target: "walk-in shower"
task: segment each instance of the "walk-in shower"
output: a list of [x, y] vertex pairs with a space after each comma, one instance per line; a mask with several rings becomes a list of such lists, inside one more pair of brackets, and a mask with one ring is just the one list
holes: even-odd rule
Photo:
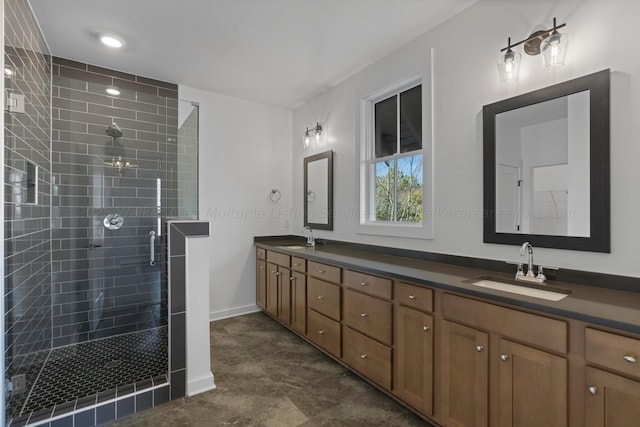
[[[152, 405], [144, 390], [163, 390], [152, 399], [168, 399], [167, 383], [168, 345], [166, 220], [197, 218], [197, 106], [192, 105], [179, 124], [177, 86], [58, 58], [12, 46], [5, 46], [5, 58], [17, 71], [8, 84], [15, 91], [34, 89], [42, 91], [26, 97], [34, 104], [25, 112], [5, 115], [5, 175], [12, 177], [5, 200], [6, 223], [5, 228], [5, 375], [8, 386], [5, 409], [7, 425], [37, 424], [46, 419], [56, 418], [113, 400], [119, 417]], [[29, 165], [36, 165], [38, 195], [36, 203], [23, 197], [26, 188]], [[106, 88], [119, 85], [120, 96], [108, 95]], [[101, 412], [96, 409], [94, 422], [109, 420], [110, 414], [99, 420]], [[135, 400], [115, 400], [136, 393]]]

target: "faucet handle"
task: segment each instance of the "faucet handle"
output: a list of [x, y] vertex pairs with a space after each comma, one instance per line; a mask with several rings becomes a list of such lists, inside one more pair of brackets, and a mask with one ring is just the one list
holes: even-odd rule
[[546, 280], [546, 276], [544, 274], [544, 269], [543, 271], [544, 266], [540, 265], [538, 267], [538, 273], [536, 277], [536, 278], [542, 282], [542, 281]]

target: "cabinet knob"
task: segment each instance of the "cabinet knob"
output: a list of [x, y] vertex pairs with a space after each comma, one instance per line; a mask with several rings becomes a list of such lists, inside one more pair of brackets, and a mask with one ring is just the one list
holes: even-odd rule
[[360, 284], [361, 286], [365, 286], [369, 283], [365, 282], [361, 282]]
[[281, 274], [281, 272], [275, 272], [276, 277], [277, 276], [280, 276]]
[[501, 360], [503, 361], [507, 361], [509, 357], [507, 354], [502, 354], [500, 357]]
[[296, 263], [294, 263], [295, 268], [296, 267], [301, 265], [302, 264]]
[[408, 296], [410, 300], [411, 298], [412, 300], [416, 298], [416, 296], [412, 294]]
[[319, 300], [323, 300], [324, 298], [324, 296], [318, 296], [317, 299]]
[[325, 270], [319, 269], [318, 272], [318, 274], [321, 274], [325, 273]]
[[423, 331], [427, 332], [428, 331], [430, 330], [430, 327], [428, 326], [423, 326]]
[[319, 329], [318, 334], [322, 335], [325, 334], [325, 330], [320, 330]]
[[260, 266], [260, 269], [263, 270], [264, 270], [264, 266]]
[[597, 393], [597, 388], [593, 386], [589, 386], [591, 387], [588, 387], [588, 392], [592, 395], [596, 395]]
[[623, 357], [626, 362], [631, 363], [636, 363], [637, 359], [637, 356], [633, 355], [626, 355]]
[[296, 280], [295, 279], [295, 278], [296, 277], [290, 276], [289, 280], [292, 281]]
[[366, 359], [367, 358], [367, 354], [361, 354], [361, 359]]
[[484, 346], [480, 345], [477, 345], [476, 348], [477, 352], [482, 352], [484, 350]]
[[362, 313], [359, 315], [363, 318], [365, 318], [369, 315], [366, 313]]
[[276, 271], [272, 270], [271, 272], [272, 274], [276, 274]]

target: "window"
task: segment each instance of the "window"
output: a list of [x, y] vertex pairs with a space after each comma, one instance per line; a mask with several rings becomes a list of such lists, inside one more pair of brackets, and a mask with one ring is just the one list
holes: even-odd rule
[[422, 224], [424, 207], [423, 198], [423, 187], [424, 180], [423, 163], [422, 120], [422, 85], [415, 80], [392, 91], [388, 91], [366, 101], [369, 114], [367, 138], [364, 142], [367, 146], [363, 151], [368, 154], [363, 166], [366, 170], [364, 177], [367, 181], [365, 185], [365, 213], [363, 219], [365, 223], [390, 224], [397, 225]]

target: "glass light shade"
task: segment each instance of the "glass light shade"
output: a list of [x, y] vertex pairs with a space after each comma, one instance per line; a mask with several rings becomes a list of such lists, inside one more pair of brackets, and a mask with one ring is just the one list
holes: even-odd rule
[[310, 146], [311, 140], [311, 136], [309, 131], [306, 131], [303, 137], [303, 145], [304, 149], [306, 149]]
[[522, 56], [519, 52], [515, 52], [509, 49], [505, 52], [500, 54], [497, 62], [497, 66], [500, 77], [501, 82], [504, 83], [510, 82], [518, 80], [520, 67], [521, 57]]
[[314, 135], [315, 133], [315, 142], [318, 143], [320, 142], [321, 134], [322, 134], [322, 130], [320, 129], [316, 129]]
[[568, 38], [567, 34], [555, 32], [548, 37], [544, 39], [541, 45], [541, 49], [543, 56], [543, 62], [545, 67], [558, 66], [562, 66], [564, 65], [568, 44]]

